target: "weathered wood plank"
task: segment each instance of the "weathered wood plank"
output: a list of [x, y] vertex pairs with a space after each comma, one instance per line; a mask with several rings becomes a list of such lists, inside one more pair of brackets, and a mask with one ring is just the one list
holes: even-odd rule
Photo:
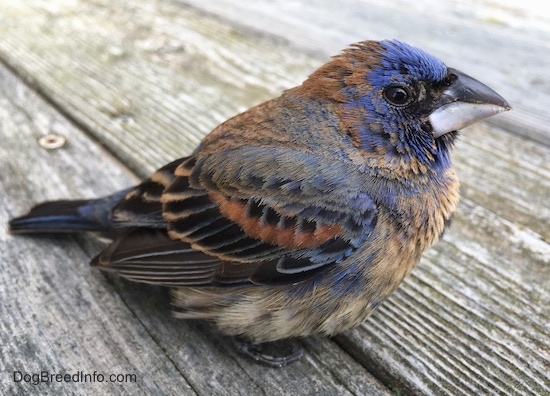
[[[550, 249], [538, 239], [531, 240], [532, 235], [468, 200], [463, 199], [453, 228], [437, 246], [429, 251], [413, 274], [379, 311], [361, 327], [338, 338], [338, 342], [390, 387], [394, 378], [402, 375], [394, 372], [409, 373], [398, 386], [418, 394], [546, 394], [549, 389], [548, 377], [550, 361], [548, 343], [550, 308], [548, 261]], [[508, 245], [514, 240], [523, 242], [513, 246], [520, 249], [512, 252]], [[386, 364], [381, 365], [378, 360], [384, 360]]]
[[[87, 262], [103, 245], [90, 236], [74, 237], [13, 238], [0, 228], [0, 348], [1, 394], [109, 394], [305, 394], [311, 392], [323, 394], [388, 394], [377, 381], [332, 342], [326, 339], [312, 339], [304, 343], [309, 352], [303, 362], [283, 370], [270, 370], [235, 355], [229, 342], [204, 324], [178, 320], [171, 316], [168, 293], [163, 289], [133, 283], [104, 275], [88, 267]], [[110, 193], [110, 189], [127, 187], [137, 181], [117, 161], [33, 93], [4, 68], [0, 66], [0, 119], [2, 142], [0, 149], [0, 199], [3, 203], [0, 215], [0, 222], [5, 225], [8, 218], [23, 212], [38, 200]], [[54, 373], [121, 374], [136, 375], [136, 383], [70, 383], [33, 385], [25, 382], [14, 382], [13, 372], [38, 373], [44, 370]], [[56, 133], [67, 137], [66, 147], [48, 152], [38, 144], [38, 139], [46, 133]]]
[[[101, 274], [88, 268], [89, 255], [100, 246], [90, 238], [14, 238], [6, 234], [5, 224], [9, 218], [27, 209], [31, 202], [41, 199], [66, 197], [76, 194], [104, 194], [109, 189], [131, 185], [135, 180], [120, 164], [97, 145], [92, 142], [3, 68], [0, 66], [0, 119], [2, 143], [0, 147], [0, 222], [0, 330], [1, 370], [0, 394], [63, 394], [92, 392], [129, 394], [173, 393], [191, 387], [164, 354], [155, 339], [143, 329], [139, 320]], [[39, 374], [42, 370], [54, 373], [98, 372], [104, 374], [135, 374], [139, 382], [119, 384], [107, 383], [71, 383], [35, 385], [23, 382], [14, 382], [14, 371]], [[55, 133], [67, 137], [66, 147], [53, 151], [47, 151], [39, 146], [38, 139], [49, 133]], [[148, 352], [148, 357], [139, 353], [143, 350]], [[90, 158], [101, 162], [100, 166]]]
[[[462, 182], [463, 199], [453, 227], [440, 245], [431, 251], [397, 293], [361, 328], [337, 338], [337, 342], [388, 385], [402, 391], [428, 394], [455, 393], [544, 393], [550, 365], [550, 352], [548, 348], [550, 289], [550, 200], [550, 152], [547, 132], [549, 92], [544, 66], [549, 53], [547, 30], [493, 22], [488, 16], [476, 16], [474, 6], [451, 2], [395, 3], [383, 6], [369, 2], [292, 2], [283, 7], [277, 2], [202, 2], [126, 1], [122, 7], [103, 0], [88, 2], [35, 1], [5, 3], [0, 6], [0, 57], [68, 115], [142, 176], [173, 158], [189, 153], [204, 134], [229, 116], [302, 81], [309, 72], [348, 43], [365, 38], [398, 37], [432, 51], [449, 63], [491, 84], [514, 104], [515, 111], [490, 123], [467, 129], [458, 147], [455, 160]], [[136, 293], [162, 298], [161, 292], [113, 279], [110, 284], [149, 331], [163, 335], [155, 338], [165, 353], [175, 344], [184, 346], [168, 356], [198, 393], [207, 393], [231, 379], [232, 387], [260, 391], [262, 384], [249, 379], [268, 374], [275, 393], [284, 393], [299, 376], [319, 375], [308, 383], [317, 391], [346, 390], [358, 394], [366, 386], [355, 378], [346, 384], [346, 368], [336, 363], [347, 358], [335, 351], [334, 359], [314, 375], [306, 368], [270, 372], [237, 360], [244, 372], [237, 371], [222, 340], [214, 335], [201, 336], [204, 325], [182, 324], [170, 318], [167, 308], [159, 313], [152, 300], [145, 306]], [[55, 192], [62, 182], [46, 191], [41, 181], [19, 177], [17, 183], [37, 184], [33, 199], [69, 196], [71, 192], [87, 192], [76, 187]], [[307, 340], [311, 355], [307, 367], [316, 367], [335, 346], [324, 339], [316, 350]], [[205, 350], [222, 368], [208, 367], [197, 355]], [[93, 255], [96, 251], [87, 239], [77, 239]], [[349, 373], [362, 373], [354, 365]], [[71, 160], [67, 157], [65, 167], [70, 169]], [[542, 14], [534, 20], [548, 21]], [[334, 385], [323, 383], [336, 377]]]
[[127, 1], [124, 7], [114, 7], [110, 1], [100, 0], [91, 2], [34, 2], [26, 3], [14, 2], [12, 6], [4, 6], [1, 15], [0, 32], [5, 38], [0, 43], [0, 56], [43, 91], [80, 124], [101, 140], [143, 177], [169, 160], [189, 153], [206, 133], [229, 116], [276, 95], [283, 89], [297, 84], [319, 63], [279, 44], [247, 36], [235, 29], [167, 2], [159, 1]]
[[550, 61], [550, 12], [529, 2], [483, 0], [474, 2], [426, 0], [412, 2], [405, 0], [382, 2], [375, 0], [345, 0], [334, 2], [323, 0], [283, 2], [275, 2], [268, 0], [246, 0], [242, 1], [222, 0], [213, 1], [189, 0], [176, 0], [182, 4], [191, 5], [210, 14], [230, 25], [249, 28], [256, 32], [271, 34], [283, 39], [302, 50], [321, 54], [325, 57], [332, 55], [351, 43], [367, 39], [383, 39], [394, 38], [409, 42], [436, 54], [448, 64], [481, 79], [491, 86], [498, 87], [498, 91], [510, 101], [515, 110], [489, 122], [550, 146], [550, 136], [547, 131], [550, 118], [547, 108], [550, 98], [550, 87], [547, 76], [547, 65]]

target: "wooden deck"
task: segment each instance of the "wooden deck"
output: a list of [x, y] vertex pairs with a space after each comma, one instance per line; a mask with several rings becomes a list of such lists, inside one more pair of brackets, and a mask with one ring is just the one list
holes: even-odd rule
[[[91, 235], [63, 237], [12, 237], [0, 226], [0, 394], [257, 395], [550, 395], [550, 77], [550, 15], [534, 7], [535, 2], [383, 1], [157, 0], [3, 0], [0, 9], [0, 225], [45, 199], [99, 196], [132, 185], [164, 163], [190, 153], [204, 135], [222, 121], [303, 81], [309, 73], [350, 43], [366, 39], [397, 38], [426, 49], [449, 64], [489, 84], [510, 101], [515, 110], [464, 130], [454, 158], [461, 181], [461, 203], [452, 228], [438, 245], [427, 252], [418, 267], [389, 300], [359, 328], [330, 339], [318, 337], [302, 340], [307, 353], [301, 362], [282, 369], [267, 369], [232, 353], [232, 347], [206, 323], [172, 319], [166, 290], [130, 282], [89, 269], [88, 262], [105, 244]], [[37, 384], [14, 380], [14, 372], [34, 374], [46, 371], [52, 374], [134, 374], [136, 382], [54, 382]], [[65, 146], [52, 151], [38, 141], [49, 133], [66, 138]]]

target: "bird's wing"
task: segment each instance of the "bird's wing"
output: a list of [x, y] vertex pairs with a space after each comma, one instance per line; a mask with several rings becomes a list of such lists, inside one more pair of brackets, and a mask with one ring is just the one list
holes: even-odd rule
[[142, 211], [147, 205], [157, 212], [160, 204], [167, 231], [135, 228], [122, 235], [104, 252], [94, 260], [94, 264], [136, 280], [168, 285], [234, 285], [246, 283], [269, 284], [295, 283], [309, 277], [346, 257], [366, 239], [376, 222], [376, 208], [369, 196], [363, 193], [344, 164], [325, 161], [313, 154], [278, 148], [241, 147], [212, 154], [204, 158], [193, 156], [169, 165], [138, 188], [117, 206], [113, 214], [115, 219], [124, 217], [133, 226], [140, 226], [132, 221], [148, 214], [140, 213], [133, 219], [129, 214], [137, 209]]
[[162, 215], [162, 208], [161, 197], [163, 192], [172, 182], [175, 178], [174, 174], [175, 170], [185, 158], [171, 162], [158, 170], [149, 178], [125, 195], [113, 208], [111, 212], [110, 220], [113, 226], [118, 228], [139, 227], [146, 227], [164, 229], [166, 228], [166, 222]]

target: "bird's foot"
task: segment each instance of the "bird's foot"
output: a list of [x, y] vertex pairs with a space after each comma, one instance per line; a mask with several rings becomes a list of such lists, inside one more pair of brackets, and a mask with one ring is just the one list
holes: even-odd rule
[[243, 354], [257, 362], [266, 365], [270, 367], [279, 368], [299, 360], [303, 355], [303, 349], [296, 339], [288, 339], [258, 344], [252, 344], [240, 338], [234, 337], [233, 340], [234, 345], [238, 352]]

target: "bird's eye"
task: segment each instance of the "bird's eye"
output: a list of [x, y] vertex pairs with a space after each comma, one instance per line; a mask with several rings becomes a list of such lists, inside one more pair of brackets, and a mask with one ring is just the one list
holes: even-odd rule
[[393, 105], [402, 107], [407, 105], [411, 103], [414, 99], [413, 95], [406, 87], [398, 86], [390, 86], [384, 90], [384, 96], [387, 101]]

